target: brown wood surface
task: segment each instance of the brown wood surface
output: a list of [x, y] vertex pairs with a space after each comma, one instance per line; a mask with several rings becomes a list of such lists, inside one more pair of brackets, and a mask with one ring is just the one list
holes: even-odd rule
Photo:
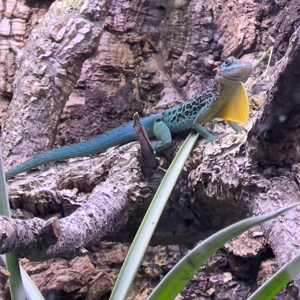
[[[196, 243], [220, 229], [245, 217], [264, 213], [299, 200], [299, 77], [300, 61], [299, 40], [300, 36], [299, 1], [180, 1], [50, 1], [0, 1], [0, 11], [2, 18], [0, 26], [0, 114], [2, 125], [2, 149], [7, 168], [14, 166], [37, 154], [52, 148], [87, 140], [132, 119], [133, 113], [138, 112], [140, 117], [160, 111], [186, 100], [201, 92], [215, 76], [215, 68], [230, 54], [253, 64], [270, 46], [274, 46], [271, 68], [264, 74], [265, 64], [254, 72], [247, 84], [251, 107], [250, 118], [241, 135], [236, 135], [228, 125], [222, 122], [207, 123], [207, 130], [224, 136], [213, 145], [201, 139], [189, 158], [161, 219], [130, 295], [128, 299], [145, 299], [148, 293], [184, 253]], [[22, 262], [44, 293], [53, 293], [56, 299], [82, 297], [86, 299], [107, 299], [127, 250], [127, 242], [131, 241], [163, 174], [163, 170], [151, 170], [141, 167], [137, 143], [132, 143], [89, 158], [74, 159], [47, 165], [9, 181], [9, 192], [13, 215], [25, 222], [0, 218], [0, 244], [32, 260], [46, 260], [42, 263]], [[285, 215], [241, 236], [214, 255], [194, 277], [178, 299], [244, 299], [271, 274], [298, 253], [299, 212], [294, 210]], [[166, 169], [186, 134], [175, 135], [172, 147], [158, 155], [162, 167]], [[292, 287], [281, 292], [277, 299], [297, 299], [300, 284], [297, 279]], [[0, 270], [0, 283], [6, 284], [5, 272]], [[7, 288], [0, 290], [0, 297], [7, 298]], [[77, 254], [76, 258], [64, 258]]]

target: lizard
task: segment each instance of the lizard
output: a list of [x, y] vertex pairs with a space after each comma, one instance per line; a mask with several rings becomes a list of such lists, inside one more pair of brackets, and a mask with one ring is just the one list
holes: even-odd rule
[[[161, 151], [168, 147], [172, 141], [171, 133], [175, 133], [187, 129], [194, 129], [204, 138], [210, 142], [214, 142], [217, 139], [202, 126], [216, 117], [227, 121], [237, 134], [241, 132], [237, 123], [244, 125], [247, 122], [249, 114], [249, 107], [247, 95], [243, 84], [250, 76], [253, 66], [249, 63], [241, 61], [233, 57], [229, 57], [221, 64], [213, 81], [204, 91], [187, 101], [168, 109], [163, 112], [142, 118], [141, 123], [150, 138], [154, 137], [158, 140], [151, 144], [155, 152]], [[6, 178], [10, 179], [18, 174], [43, 164], [50, 162], [71, 158], [88, 156], [92, 154], [100, 153], [105, 151], [109, 148], [130, 142], [137, 139], [133, 128], [133, 123], [129, 122], [97, 137], [88, 141], [51, 150], [35, 156], [16, 167], [6, 172]]]

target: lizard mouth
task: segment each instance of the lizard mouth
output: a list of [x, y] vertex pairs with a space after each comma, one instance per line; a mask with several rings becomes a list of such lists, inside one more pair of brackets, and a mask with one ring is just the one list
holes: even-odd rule
[[250, 75], [251, 75], [252, 69], [252, 65], [249, 63], [242, 63], [238, 66], [232, 66], [226, 69], [227, 70], [221, 69], [219, 69], [217, 74], [216, 76], [216, 80], [221, 83], [225, 81], [244, 82], [246, 82]]

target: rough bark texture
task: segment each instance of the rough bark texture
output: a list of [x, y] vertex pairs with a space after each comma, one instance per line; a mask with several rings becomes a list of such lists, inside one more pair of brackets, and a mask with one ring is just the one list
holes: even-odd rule
[[[0, 80], [1, 98], [5, 100], [13, 94], [13, 100], [3, 133], [3, 147], [8, 165], [16, 164], [51, 147], [59, 118], [66, 99], [71, 93], [56, 135], [56, 144], [63, 145], [86, 140], [131, 119], [134, 112], [138, 111], [141, 116], [176, 104], [193, 96], [205, 88], [214, 75], [213, 69], [227, 56], [232, 55], [254, 62], [268, 47], [274, 45], [273, 67], [265, 77], [258, 77], [263, 68], [255, 72], [249, 82], [252, 112], [242, 135], [236, 136], [226, 124], [218, 122], [207, 124], [209, 131], [225, 133], [224, 137], [213, 145], [201, 140], [188, 161], [152, 240], [152, 246], [165, 243], [186, 245], [149, 248], [129, 299], [145, 299], [147, 294], [186, 251], [186, 246], [190, 246], [219, 229], [249, 215], [261, 214], [299, 200], [299, 93], [298, 89], [299, 67], [299, 1], [261, 3], [250, 0], [244, 1], [112, 1], [105, 23], [105, 28], [94, 56], [85, 62], [80, 76], [81, 64], [85, 58], [93, 53], [101, 33], [104, 11], [90, 10], [88, 21], [76, 8], [63, 10], [61, 5], [70, 5], [70, 1], [57, 2], [37, 27], [31, 31], [37, 19], [47, 12], [50, 2], [26, 1], [0, 1], [1, 20], [0, 63], [3, 76]], [[73, 160], [45, 167], [45, 172], [31, 172], [10, 183], [10, 197], [15, 216], [21, 218], [58, 217], [59, 221], [55, 219], [12, 222], [14, 226], [18, 223], [37, 222], [40, 232], [51, 232], [46, 244], [39, 244], [45, 257], [74, 255], [65, 244], [70, 238], [81, 256], [85, 252], [83, 247], [89, 246], [89, 256], [77, 257], [69, 261], [57, 257], [42, 264], [23, 263], [45, 294], [52, 290], [57, 300], [65, 296], [106, 300], [126, 251], [126, 247], [115, 243], [97, 242], [109, 231], [121, 227], [120, 231], [110, 233], [105, 239], [127, 242], [131, 240], [161, 177], [161, 173], [143, 169], [137, 159], [136, 144], [130, 144], [92, 158]], [[298, 212], [295, 210], [276, 220], [266, 224], [261, 228], [268, 242], [262, 238], [260, 230], [256, 229], [237, 239], [215, 255], [195, 276], [177, 299], [244, 299], [278, 267], [272, 256], [272, 250], [280, 267], [298, 252]], [[82, 236], [78, 230], [65, 230], [67, 224], [83, 225], [76, 221], [78, 215], [93, 222], [98, 218], [97, 225], [90, 223], [91, 236]], [[164, 152], [163, 167], [167, 166], [185, 134], [177, 136], [171, 148]], [[297, 300], [300, 285], [297, 280], [289, 292]], [[28, 34], [29, 38], [26, 46], [16, 58], [14, 52], [15, 47], [21, 47]], [[90, 28], [78, 44], [78, 32], [91, 24]], [[29, 248], [37, 241], [33, 234], [26, 250], [33, 254]], [[292, 299], [285, 291], [276, 299]], [[5, 282], [5, 272], [0, 272], [0, 282]], [[96, 203], [92, 213], [84, 209]], [[113, 191], [101, 196], [104, 187]], [[8, 240], [0, 226], [1, 238]], [[20, 248], [17, 252], [21, 255], [29, 255]], [[64, 266], [60, 271], [58, 279], [57, 265]], [[56, 21], [59, 13], [67, 16]], [[2, 102], [1, 109], [5, 110], [6, 102]], [[79, 76], [76, 89], [71, 92]], [[4, 218], [0, 224], [7, 224]], [[106, 228], [106, 221], [112, 226]], [[61, 41], [59, 32], [64, 34]]]
[[56, 128], [67, 99], [74, 88], [80, 75], [83, 62], [97, 49], [107, 13], [108, 1], [79, 1], [58, 1], [53, 4], [39, 25], [33, 29], [24, 48], [19, 52], [19, 60], [13, 86], [13, 96], [8, 114], [2, 134], [3, 154], [7, 158], [6, 166], [11, 167], [31, 157], [36, 153], [52, 147], [54, 141]]
[[[83, 159], [75, 161], [68, 167], [52, 168], [45, 172], [43, 179], [39, 176], [31, 176], [17, 182], [12, 183], [10, 187], [11, 203], [14, 210], [22, 207], [31, 212], [31, 216], [36, 215], [46, 217], [55, 213], [65, 217], [57, 221], [52, 219], [43, 222], [37, 218], [19, 222], [15, 219], [8, 222], [7, 218], [0, 219], [0, 242], [4, 247], [2, 253], [13, 251], [32, 260], [39, 261], [54, 257], [70, 256], [82, 252], [83, 248], [98, 243], [100, 239], [124, 225], [128, 218], [129, 209], [134, 210], [136, 197], [141, 201], [142, 198], [149, 198], [150, 190], [146, 182], [142, 181], [140, 170], [136, 165], [136, 151], [132, 151], [129, 145], [124, 145], [118, 152], [110, 150], [94, 159]], [[120, 169], [120, 165], [115, 163], [116, 159], [126, 162], [126, 166]], [[7, 234], [8, 226], [21, 234]], [[130, 207], [127, 200], [128, 194], [133, 203]], [[39, 227], [31, 226], [33, 220], [38, 223]], [[20, 183], [23, 187], [24, 192], [20, 193]], [[43, 188], [39, 185], [43, 181]], [[32, 230], [32, 234], [25, 234]], [[34, 185], [37, 189], [31, 189]], [[72, 176], [72, 183], [69, 181]]]

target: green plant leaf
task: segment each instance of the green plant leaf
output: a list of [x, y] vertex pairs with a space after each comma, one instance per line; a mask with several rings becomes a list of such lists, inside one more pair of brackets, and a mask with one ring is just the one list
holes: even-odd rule
[[256, 291], [252, 294], [248, 300], [266, 300], [273, 299], [285, 285], [293, 279], [296, 275], [300, 273], [300, 254], [296, 255], [291, 261], [286, 264], [274, 275], [266, 282]]
[[148, 298], [148, 300], [173, 300], [176, 296], [190, 280], [195, 273], [207, 259], [227, 242], [252, 227], [260, 224], [274, 218], [299, 204], [298, 202], [276, 211], [268, 213], [264, 215], [250, 218], [236, 223], [218, 232], [198, 245], [179, 261], [169, 273], [163, 279]]
[[[23, 287], [20, 272], [18, 260], [17, 256], [11, 253], [5, 255], [7, 270], [10, 272], [9, 281], [11, 298], [14, 300], [20, 300], [25, 299]], [[7, 191], [6, 186], [6, 182], [3, 165], [2, 154], [1, 147], [0, 150], [0, 214], [9, 217], [11, 217], [10, 211]]]
[[[9, 281], [11, 297], [14, 300], [20, 300], [25, 299], [25, 294], [27, 299], [28, 300], [44, 300], [43, 296], [38, 290], [25, 271], [21, 268], [21, 272], [19, 265], [17, 256], [12, 253], [8, 253], [10, 254], [1, 255], [2, 260], [6, 263], [7, 270], [10, 272]], [[6, 186], [6, 182], [4, 170], [3, 165], [1, 147], [0, 148], [0, 215], [3, 215], [7, 217], [11, 217], [10, 209], [9, 204]], [[24, 283], [23, 287], [22, 279]]]
[[273, 53], [273, 47], [270, 47], [262, 56], [252, 67], [252, 70], [256, 69], [259, 65], [266, 57], [270, 52], [269, 59], [266, 70], [265, 69], [265, 74], [267, 73], [269, 65], [270, 65], [271, 58]]
[[128, 293], [135, 276], [150, 240], [169, 197], [178, 178], [185, 162], [194, 145], [198, 138], [198, 134], [192, 131], [183, 144], [172, 162], [161, 183], [151, 203], [143, 220], [133, 241], [122, 267], [120, 273], [109, 300], [118, 300], [125, 299]]
[[[23, 286], [25, 295], [27, 300], [45, 300], [41, 293], [31, 279], [24, 269], [20, 266], [20, 269]], [[7, 259], [4, 255], [0, 255], [1, 259], [6, 263], [6, 259]]]

